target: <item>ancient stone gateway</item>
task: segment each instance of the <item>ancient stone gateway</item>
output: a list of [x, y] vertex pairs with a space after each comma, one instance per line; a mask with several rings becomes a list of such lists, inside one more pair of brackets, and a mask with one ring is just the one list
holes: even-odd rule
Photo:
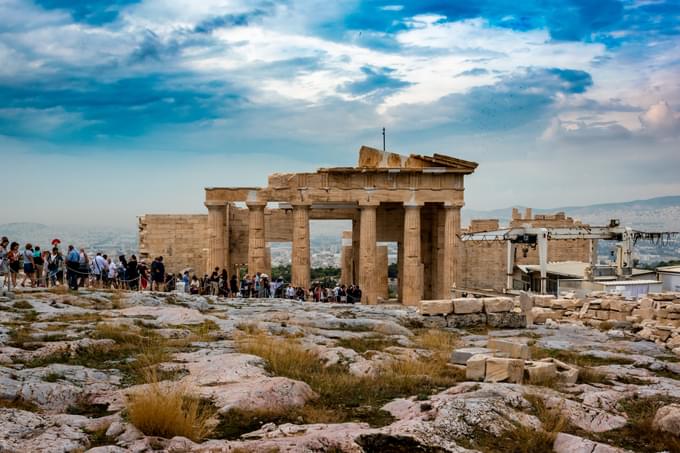
[[[398, 246], [399, 296], [403, 304], [415, 305], [422, 299], [450, 298], [451, 288], [456, 281], [460, 210], [464, 203], [464, 177], [476, 169], [477, 163], [437, 154], [430, 156], [413, 155], [407, 156], [384, 152], [364, 146], [360, 149], [358, 166], [323, 168], [313, 173], [291, 173], [270, 175], [267, 187], [205, 188], [205, 201], [209, 215], [201, 217], [207, 235], [198, 231], [193, 233], [198, 240], [207, 240], [205, 252], [205, 269], [221, 268], [232, 269], [247, 263], [249, 272], [269, 272], [271, 267], [267, 243], [292, 241], [292, 285], [308, 288], [310, 284], [310, 220], [325, 219], [346, 219], [352, 221], [352, 231], [343, 239], [343, 283], [359, 284], [362, 289], [364, 303], [376, 304], [381, 290], [377, 262], [384, 263], [385, 250], [380, 250], [376, 242], [396, 242]], [[192, 239], [169, 236], [161, 240], [155, 232], [147, 229], [159, 216], [140, 217], [140, 253], [148, 258], [166, 251], [181, 250], [187, 262], [186, 247], [175, 242]], [[201, 230], [201, 221], [192, 216], [196, 228]], [[171, 267], [175, 264], [171, 255], [166, 259]], [[163, 244], [160, 249], [150, 244]], [[175, 263], [178, 268], [187, 264]]]

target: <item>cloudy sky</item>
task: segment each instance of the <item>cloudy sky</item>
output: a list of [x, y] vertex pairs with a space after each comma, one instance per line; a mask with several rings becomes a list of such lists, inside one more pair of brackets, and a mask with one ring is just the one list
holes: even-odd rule
[[180, 0], [114, 0], [108, 1], [0, 0], [0, 157], [2, 161], [1, 221], [135, 225], [135, 216], [148, 212], [201, 212], [204, 186], [263, 185], [269, 173], [354, 164], [360, 144], [381, 146], [381, 127], [386, 127], [388, 150], [403, 153], [443, 153], [481, 163], [467, 184], [466, 205], [477, 210], [521, 204], [542, 207], [628, 200], [680, 193], [680, 0], [496, 0], [462, 1]]

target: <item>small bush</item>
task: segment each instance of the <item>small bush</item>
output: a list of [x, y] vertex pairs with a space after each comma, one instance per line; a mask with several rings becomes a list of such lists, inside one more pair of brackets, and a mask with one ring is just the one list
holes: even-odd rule
[[64, 377], [61, 373], [51, 372], [49, 373], [43, 377], [43, 381], [52, 383], [56, 382], [60, 380]]
[[113, 412], [108, 411], [108, 404], [94, 404], [89, 401], [85, 398], [81, 398], [67, 408], [66, 413], [73, 415], [80, 415], [97, 418], [112, 414]]
[[29, 302], [25, 300], [18, 300], [20, 301], [16, 301], [13, 305], [14, 308], [19, 309], [33, 309], [33, 305]]
[[170, 438], [177, 436], [182, 436], [198, 442], [207, 437], [212, 429], [211, 419], [214, 415], [214, 408], [191, 395], [185, 386], [174, 383], [164, 385], [158, 382], [152, 382], [145, 389], [130, 396], [127, 405], [127, 412], [130, 422], [146, 435]]
[[38, 312], [34, 310], [26, 311], [23, 315], [23, 320], [26, 322], [34, 322], [38, 320]]

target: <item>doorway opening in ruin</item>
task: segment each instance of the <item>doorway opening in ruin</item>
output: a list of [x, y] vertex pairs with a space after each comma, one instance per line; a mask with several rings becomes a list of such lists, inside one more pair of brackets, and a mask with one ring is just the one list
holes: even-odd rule
[[275, 241], [271, 241], [266, 244], [268, 253], [271, 261], [271, 277], [273, 281], [281, 277], [285, 283], [290, 283], [292, 278], [291, 275], [291, 270], [292, 242], [288, 241], [283, 242]]
[[[352, 227], [352, 221], [343, 219], [333, 219], [323, 220], [315, 219], [310, 221], [310, 237], [311, 259], [310, 266], [311, 270], [310, 279], [312, 284], [317, 283], [324, 287], [333, 288], [336, 283], [343, 283], [343, 247], [347, 243], [347, 239], [343, 239], [346, 231], [351, 231]], [[349, 243], [351, 246], [351, 234]], [[348, 273], [347, 268], [344, 273]]]
[[401, 302], [400, 282], [400, 278], [398, 266], [398, 259], [399, 249], [398, 242], [391, 242], [377, 242], [376, 272], [378, 280], [378, 286], [379, 290], [378, 297], [382, 297], [385, 302], [396, 303]]

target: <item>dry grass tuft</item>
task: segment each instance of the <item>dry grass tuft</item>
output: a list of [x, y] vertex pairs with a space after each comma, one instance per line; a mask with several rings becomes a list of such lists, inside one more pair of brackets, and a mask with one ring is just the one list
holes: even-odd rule
[[525, 398], [532, 406], [532, 412], [541, 422], [541, 429], [536, 430], [530, 427], [519, 424], [514, 424], [512, 429], [504, 432], [502, 436], [496, 436], [486, 432], [477, 431], [467, 442], [469, 447], [488, 452], [539, 453], [553, 452], [553, 445], [557, 434], [568, 428], [568, 422], [561, 412], [560, 408], [546, 408], [542, 398], [536, 395], [526, 394]]
[[138, 329], [131, 328], [130, 326], [124, 325], [118, 325], [110, 323], [101, 322], [96, 325], [94, 330], [91, 334], [92, 338], [103, 339], [109, 339], [113, 340], [118, 344], [129, 344], [136, 345], [140, 343], [142, 338]]
[[548, 408], [545, 404], [544, 400], [539, 395], [531, 394], [527, 394], [523, 397], [531, 404], [533, 414], [541, 421], [543, 430], [547, 432], [556, 434], [563, 431], [569, 427], [569, 424], [560, 407], [554, 408]]
[[585, 354], [579, 354], [578, 352], [560, 349], [555, 349], [545, 348], [535, 345], [531, 347], [531, 357], [535, 360], [549, 357], [581, 367], [588, 367], [617, 364], [624, 365], [634, 363], [634, 360], [623, 357], [601, 357]]
[[161, 383], [156, 381], [151, 383], [142, 390], [130, 396], [127, 405], [127, 412], [130, 422], [146, 435], [170, 438], [177, 436], [182, 436], [198, 442], [205, 438], [211, 433], [213, 425], [214, 408], [191, 395], [186, 386], [175, 383]]
[[242, 322], [235, 325], [236, 329], [241, 331], [248, 335], [261, 335], [265, 333], [258, 327], [256, 323], [248, 322]]
[[395, 339], [377, 335], [372, 335], [358, 338], [347, 338], [339, 339], [336, 343], [337, 346], [351, 349], [358, 353], [362, 354], [370, 350], [377, 351], [381, 351], [388, 347], [394, 346], [398, 346], [398, 343]]
[[436, 352], [450, 354], [457, 345], [459, 340], [459, 336], [449, 331], [430, 329], [416, 335], [413, 341], [420, 347]]
[[28, 326], [22, 325], [11, 329], [9, 333], [9, 338], [10, 340], [9, 345], [14, 347], [23, 348], [25, 343], [29, 343], [35, 341], [35, 340], [32, 334], [33, 330]]
[[[425, 397], [454, 385], [463, 378], [462, 373], [448, 365], [448, 355], [436, 354], [425, 360], [396, 360], [372, 376], [356, 376], [349, 373], [347, 369], [341, 366], [325, 367], [316, 355], [303, 347], [297, 339], [276, 337], [261, 334], [257, 335], [243, 335], [237, 339], [237, 346], [241, 352], [259, 356], [266, 360], [269, 371], [274, 374], [306, 382], [319, 395], [319, 399], [299, 411], [287, 414], [287, 419], [296, 422], [295, 416], [306, 423], [325, 422], [364, 421], [374, 426], [383, 426], [391, 422], [393, 418], [379, 409], [387, 402], [399, 397], [407, 397], [416, 395]], [[277, 414], [269, 414], [275, 420], [281, 422]]]
[[23, 399], [22, 397], [17, 397], [13, 399], [4, 399], [0, 398], [0, 408], [5, 408], [23, 410], [33, 412], [38, 412], [39, 410], [38, 406], [31, 402]]
[[628, 418], [627, 424], [623, 428], [602, 433], [577, 432], [576, 434], [601, 442], [634, 451], [666, 451], [674, 453], [680, 453], [680, 437], [675, 433], [669, 433], [657, 431], [653, 428], [653, 420], [657, 410], [663, 406], [673, 403], [679, 403], [680, 399], [658, 395], [649, 397], [637, 397], [627, 398], [619, 402], [618, 408], [625, 412]]
[[95, 312], [90, 313], [68, 314], [64, 314], [56, 316], [50, 319], [50, 321], [55, 322], [69, 323], [76, 322], [97, 322], [101, 321], [101, 316]]
[[124, 301], [124, 296], [125, 292], [123, 290], [117, 289], [113, 289], [111, 295], [111, 304], [113, 309], [120, 309], [125, 308], [126, 305]]

